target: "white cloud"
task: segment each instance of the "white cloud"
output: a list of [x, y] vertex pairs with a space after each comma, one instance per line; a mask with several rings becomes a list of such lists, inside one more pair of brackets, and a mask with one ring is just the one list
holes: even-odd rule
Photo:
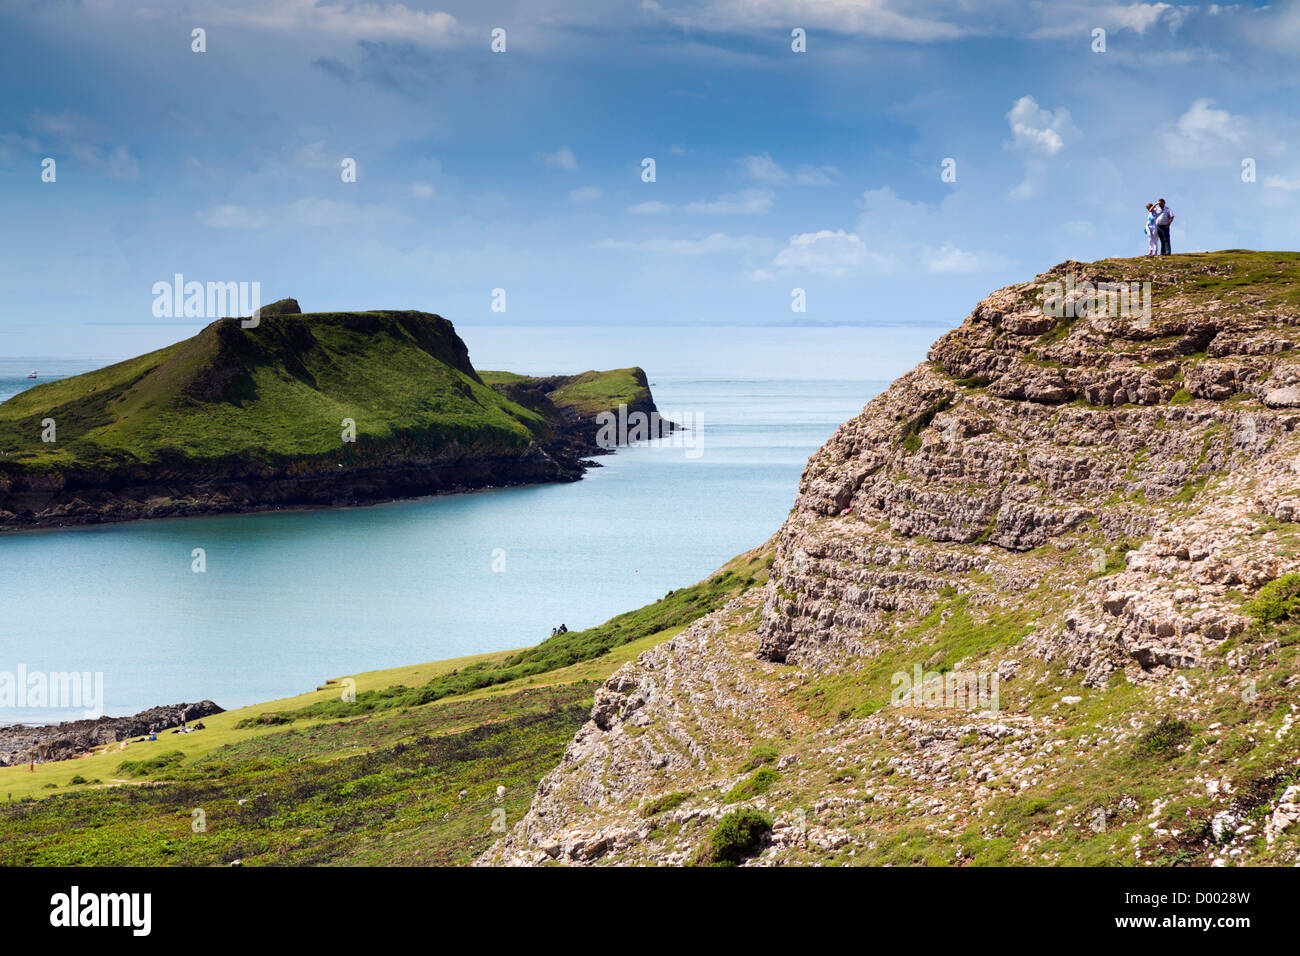
[[568, 147], [562, 147], [555, 152], [548, 154], [538, 154], [547, 168], [555, 168], [570, 171], [576, 171], [579, 167], [573, 151]]
[[635, 241], [604, 239], [594, 244], [594, 248], [621, 249], [630, 249], [650, 252], [692, 256], [713, 254], [725, 252], [752, 252], [770, 245], [769, 241], [753, 236], [730, 236], [724, 233], [714, 233], [700, 239], [689, 239], [661, 237]]
[[858, 235], [839, 229], [797, 234], [790, 238], [785, 248], [780, 251], [773, 261], [773, 266], [780, 269], [793, 269], [813, 272], [833, 276], [840, 276], [860, 268], [874, 258]]
[[411, 190], [411, 194], [413, 198], [422, 199], [431, 199], [435, 197], [436, 193], [435, 189], [432, 184], [425, 182], [412, 183]]
[[1294, 179], [1290, 179], [1276, 175], [1269, 175], [1263, 181], [1263, 186], [1270, 188], [1276, 188], [1288, 191], [1293, 191], [1300, 190], [1300, 178]]
[[905, 200], [886, 187], [864, 192], [859, 202], [861, 212], [854, 230], [827, 229], [794, 235], [772, 261], [768, 270], [754, 270], [770, 277], [773, 270], [808, 271], [830, 276], [841, 276], [854, 272], [874, 274], [936, 274], [981, 272], [999, 267], [1005, 261], [999, 255], [972, 252], [958, 247], [953, 241], [945, 241], [936, 247], [931, 239], [945, 220], [942, 208]]
[[657, 201], [648, 201], [642, 203], [636, 204], [627, 208], [627, 212], [637, 215], [652, 215], [665, 213], [675, 208], [670, 204]]
[[1168, 13], [1167, 19], [1171, 30], [1175, 30], [1181, 25], [1185, 12], [1166, 3], [1137, 3], [1126, 5], [1114, 5], [1103, 8], [1100, 12], [1102, 17], [1120, 27], [1132, 30], [1143, 36], [1147, 29], [1159, 22]]
[[792, 175], [768, 154], [764, 153], [742, 156], [735, 162], [741, 175], [757, 183], [774, 186], [792, 183], [799, 185], [833, 185], [839, 177], [839, 170], [833, 166], [815, 166], [807, 164], [800, 165]]
[[1240, 162], [1245, 145], [1250, 137], [1247, 120], [1224, 109], [1216, 108], [1212, 99], [1199, 97], [1190, 106], [1187, 111], [1174, 122], [1165, 124], [1157, 131], [1157, 141], [1162, 147], [1168, 162], [1174, 166], [1187, 168]]
[[836, 167], [830, 166], [815, 167], [810, 165], [801, 165], [796, 171], [794, 178], [795, 183], [801, 185], [812, 185], [819, 186], [832, 185], [839, 179], [839, 171]]
[[951, 23], [903, 12], [899, 9], [915, 8], [915, 2], [892, 0], [699, 0], [693, 3], [675, 4], [673, 10], [655, 3], [655, 11], [681, 27], [711, 31], [742, 31], [751, 32], [781, 30], [787, 37], [792, 26], [801, 26], [810, 31], [824, 30], [838, 33], [916, 42], [951, 40], [963, 35], [964, 30]]
[[1080, 132], [1072, 121], [1069, 111], [1062, 107], [1052, 111], [1041, 108], [1032, 95], [1026, 95], [1017, 100], [1006, 116], [1014, 139], [1006, 147], [1024, 151], [1032, 155], [1054, 156]]
[[769, 190], [748, 189], [737, 193], [720, 196], [713, 201], [688, 203], [685, 207], [686, 213], [708, 215], [758, 215], [770, 212], [773, 204], [773, 196]]
[[602, 188], [598, 186], [586, 186], [571, 190], [568, 195], [571, 200], [577, 202], [586, 202], [593, 201], [602, 197], [604, 193]]
[[1035, 39], [1057, 39], [1071, 37], [1090, 37], [1092, 28], [1101, 27], [1110, 30], [1130, 30], [1143, 37], [1151, 27], [1163, 21], [1171, 32], [1176, 32], [1182, 25], [1186, 17], [1187, 9], [1161, 2], [1151, 3], [1113, 4], [1083, 7], [1072, 4], [1038, 4], [1033, 12], [1044, 18], [1044, 24], [1028, 32], [1028, 37]]
[[743, 156], [736, 161], [742, 175], [756, 182], [769, 185], [780, 185], [789, 181], [789, 174], [765, 152], [760, 154]]
[[946, 242], [937, 249], [928, 250], [924, 253], [923, 260], [927, 271], [934, 273], [971, 273], [991, 270], [1002, 264], [1001, 257], [974, 253], [960, 249]]
[[0, 138], [0, 154], [11, 155], [15, 146], [36, 153], [48, 152], [57, 159], [60, 150], [86, 167], [102, 175], [118, 180], [137, 180], [140, 175], [140, 165], [127, 146], [120, 144], [110, 147], [100, 141], [103, 137], [96, 132], [99, 124], [73, 113], [65, 112], [56, 114], [36, 114], [31, 121], [31, 127], [41, 138], [50, 137], [58, 144], [56, 148], [47, 143], [43, 145], [36, 137], [17, 134], [6, 134]]
[[218, 23], [230, 23], [281, 31], [313, 31], [355, 40], [390, 38], [437, 46], [447, 45], [467, 34], [451, 13], [414, 10], [401, 3], [362, 3], [349, 2], [327, 3], [317, 0], [235, 0], [210, 7], [202, 12], [203, 20]]
[[197, 216], [200, 223], [211, 228], [257, 230], [273, 225], [318, 228], [347, 225], [362, 226], [395, 222], [405, 218], [400, 214], [382, 207], [321, 198], [305, 198], [270, 209], [261, 209], [238, 205], [218, 205], [199, 212]]
[[269, 222], [269, 215], [264, 211], [236, 205], [219, 205], [197, 213], [200, 223], [211, 228], [234, 229], [260, 229]]
[[1219, 142], [1241, 143], [1244, 134], [1242, 118], [1232, 116], [1228, 111], [1213, 108], [1213, 99], [1203, 98], [1195, 101], [1177, 122], [1176, 127], [1178, 134], [1190, 143], [1200, 145], [1212, 145]]

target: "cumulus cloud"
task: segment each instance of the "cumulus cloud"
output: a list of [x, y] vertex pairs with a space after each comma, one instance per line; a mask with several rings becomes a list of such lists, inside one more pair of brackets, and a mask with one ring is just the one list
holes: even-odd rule
[[568, 147], [562, 147], [552, 153], [546, 153], [538, 154], [546, 168], [559, 169], [570, 171], [576, 171], [579, 167], [573, 151]]
[[1207, 98], [1197, 98], [1176, 121], [1164, 125], [1158, 132], [1157, 140], [1163, 148], [1168, 162], [1172, 165], [1182, 167], [1194, 167], [1239, 162], [1244, 148], [1250, 137], [1247, 119], [1215, 106], [1214, 100]]
[[1088, 37], [1092, 28], [1101, 27], [1112, 31], [1129, 30], [1143, 36], [1154, 26], [1162, 23], [1172, 32], [1177, 32], [1186, 19], [1187, 9], [1162, 2], [1153, 3], [1105, 4], [1094, 6], [1080, 6], [1072, 4], [1041, 4], [1032, 11], [1043, 19], [1041, 24], [1028, 32], [1028, 37], [1036, 39], [1057, 39], [1065, 37]]
[[1053, 156], [1066, 146], [1067, 142], [1080, 133], [1072, 121], [1069, 111], [1062, 107], [1050, 112], [1040, 106], [1032, 95], [1025, 95], [1018, 99], [1006, 115], [1013, 139], [1006, 146], [1035, 155]]
[[966, 273], [991, 270], [1004, 264], [1001, 256], [962, 249], [950, 240], [935, 246], [931, 240], [937, 224], [944, 221], [941, 208], [902, 199], [889, 187], [864, 192], [858, 204], [861, 212], [854, 229], [825, 229], [793, 235], [766, 268], [750, 272], [750, 278], [770, 278], [774, 271], [802, 271], [837, 277], [856, 272], [880, 275], [917, 273], [928, 274]]
[[779, 269], [793, 269], [833, 276], [841, 276], [851, 271], [855, 271], [873, 259], [865, 244], [859, 236], [841, 229], [834, 230], [825, 229], [814, 232], [792, 235], [785, 247], [775, 257], [772, 264]]
[[799, 185], [833, 185], [839, 177], [839, 170], [833, 166], [815, 166], [807, 164], [800, 165], [792, 174], [773, 159], [769, 153], [764, 153], [742, 156], [735, 162], [741, 175], [757, 183], [774, 186], [792, 183]]
[[765, 152], [760, 154], [742, 156], [736, 162], [741, 174], [752, 181], [769, 185], [780, 185], [788, 182], [789, 178], [787, 172]]
[[957, 247], [947, 242], [936, 249], [928, 249], [924, 252], [922, 260], [927, 271], [934, 273], [972, 273], [986, 271], [998, 267], [1001, 263], [1000, 257], [974, 253]]
[[1216, 144], [1220, 142], [1240, 143], [1244, 136], [1244, 121], [1239, 117], [1234, 117], [1227, 110], [1213, 108], [1214, 100], [1203, 98], [1195, 101], [1176, 123], [1176, 132], [1190, 144], [1203, 146]]

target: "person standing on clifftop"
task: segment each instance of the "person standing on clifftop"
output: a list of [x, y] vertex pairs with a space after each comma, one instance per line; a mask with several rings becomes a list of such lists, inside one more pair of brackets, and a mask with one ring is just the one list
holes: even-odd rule
[[1171, 243], [1170, 228], [1175, 215], [1162, 197], [1156, 204], [1156, 225], [1160, 246], [1160, 255], [1171, 255]]
[[1146, 225], [1146, 232], [1148, 239], [1148, 251], [1146, 255], [1149, 257], [1156, 255], [1158, 250], [1158, 234], [1156, 226], [1156, 213], [1154, 204], [1146, 204], [1146, 209], [1148, 212], [1148, 217]]

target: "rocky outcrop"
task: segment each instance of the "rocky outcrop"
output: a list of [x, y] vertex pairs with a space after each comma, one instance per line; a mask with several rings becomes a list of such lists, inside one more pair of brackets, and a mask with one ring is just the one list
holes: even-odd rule
[[[1292, 355], [1300, 340], [1300, 321], [1288, 314], [1243, 312], [1238, 304], [1212, 301], [1154, 307], [1150, 314], [1044, 317], [1043, 289], [1070, 276], [1076, 286], [1121, 281], [1125, 265], [1066, 262], [1028, 283], [996, 291], [930, 350], [928, 361], [903, 377], [840, 429], [810, 461], [778, 543], [776, 565], [761, 628], [760, 653], [772, 660], [830, 665], [838, 656], [860, 654], [863, 634], [881, 640], [899, 608], [926, 613], [946, 584], [986, 605], [1010, 604], [1046, 580], [1035, 564], [1015, 557], [1046, 546], [1076, 555], [1073, 579], [1053, 567], [1061, 585], [1080, 588], [1070, 612], [1042, 627], [1034, 645], [1045, 653], [1062, 653], [1101, 680], [1129, 660], [1145, 669], [1193, 666], [1206, 652], [1241, 631], [1243, 623], [1226, 591], [1253, 588], [1281, 573], [1277, 556], [1247, 535], [1260, 511], [1239, 490], [1290, 501], [1299, 415], [1280, 406], [1274, 397], [1295, 377]], [[1153, 275], [1160, 292], [1201, 274], [1195, 264]], [[1098, 554], [1127, 568], [1101, 582], [1089, 582]], [[970, 578], [970, 569], [988, 576], [984, 584]]]
[[489, 456], [452, 455], [444, 457], [409, 456], [406, 460], [357, 466], [343, 453], [334, 469], [308, 472], [244, 462], [230, 462], [222, 472], [194, 478], [151, 467], [128, 469], [67, 471], [53, 477], [38, 475], [0, 478], [0, 527], [57, 527], [143, 519], [319, 507], [347, 507], [409, 497], [547, 482], [577, 481], [588, 465], [561, 447], [553, 452], [539, 445], [523, 455]]
[[24, 765], [33, 760], [44, 762], [72, 759], [100, 746], [178, 727], [224, 711], [213, 702], [206, 700], [200, 702], [158, 706], [127, 717], [103, 717], [42, 726], [14, 725], [0, 728], [0, 766]]
[[[1265, 584], [1300, 568], [1300, 370], [1299, 254], [1233, 252], [1146, 260], [1064, 263], [1028, 282], [995, 292], [811, 457], [793, 508], [777, 536], [769, 581], [618, 670], [597, 694], [591, 715], [520, 821], [480, 864], [687, 864], [696, 859], [716, 819], [742, 805], [768, 815], [772, 829], [748, 863], [1052, 862], [1300, 862], [1295, 779], [1300, 672], [1294, 624], [1264, 625], [1249, 603]], [[1088, 282], [1151, 282], [1151, 309], [1120, 313], [1083, 306]]]

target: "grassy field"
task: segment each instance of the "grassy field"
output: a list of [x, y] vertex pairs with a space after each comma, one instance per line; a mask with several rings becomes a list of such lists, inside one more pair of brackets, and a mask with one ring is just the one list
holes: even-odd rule
[[[560, 377], [558, 385], [548, 393], [549, 399], [558, 407], [571, 409], [585, 415], [591, 415], [604, 410], [617, 408], [621, 404], [631, 406], [647, 402], [651, 396], [644, 371], [637, 367], [601, 371], [587, 371], [576, 375]], [[523, 385], [543, 381], [538, 378], [500, 371], [484, 371], [479, 373], [486, 384]]]
[[[528, 649], [480, 655], [354, 675], [355, 702], [344, 703], [340, 678], [314, 691], [205, 718], [205, 730], [185, 735], [161, 734], [156, 742], [111, 745], [83, 758], [28, 768], [0, 768], [0, 865], [82, 865], [361, 864], [467, 863], [526, 811], [540, 777], [556, 765], [569, 739], [587, 718], [597, 683], [644, 650], [671, 637], [695, 619], [766, 579], [771, 551], [760, 549], [741, 556], [704, 581], [594, 628]], [[491, 677], [464, 685], [449, 679], [467, 673]]]

